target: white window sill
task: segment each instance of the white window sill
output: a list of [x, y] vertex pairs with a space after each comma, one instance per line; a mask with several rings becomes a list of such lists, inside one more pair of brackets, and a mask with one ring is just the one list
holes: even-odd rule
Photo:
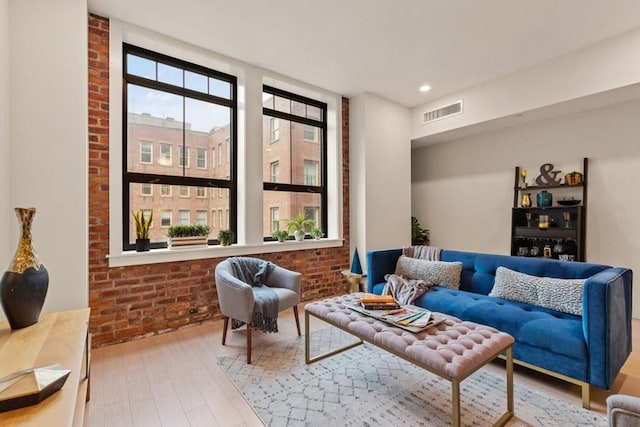
[[210, 258], [223, 258], [233, 256], [242, 256], [256, 254], [292, 251], [334, 247], [341, 247], [344, 243], [342, 239], [327, 239], [315, 240], [310, 239], [300, 242], [295, 241], [277, 242], [266, 242], [256, 245], [248, 245], [214, 246], [191, 248], [167, 249], [153, 249], [147, 252], [126, 251], [119, 254], [108, 254], [109, 267], [117, 267], [181, 261]]

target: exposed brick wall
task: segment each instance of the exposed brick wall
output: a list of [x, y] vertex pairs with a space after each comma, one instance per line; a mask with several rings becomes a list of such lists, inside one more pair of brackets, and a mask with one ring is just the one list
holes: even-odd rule
[[[89, 225], [89, 304], [91, 308], [90, 328], [93, 346], [101, 346], [174, 330], [188, 324], [221, 318], [213, 275], [215, 267], [222, 258], [216, 258], [138, 266], [109, 268], [107, 257], [109, 249], [109, 87], [109, 20], [90, 14], [89, 19]], [[343, 224], [345, 243], [341, 248], [314, 249], [268, 254], [254, 255], [303, 274], [303, 302], [344, 292], [348, 285], [340, 273], [349, 266], [349, 176], [348, 99], [342, 99], [343, 125]]]

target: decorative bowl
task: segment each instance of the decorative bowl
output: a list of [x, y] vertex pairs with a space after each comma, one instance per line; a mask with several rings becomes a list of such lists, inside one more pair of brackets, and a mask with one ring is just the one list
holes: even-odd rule
[[574, 199], [559, 199], [561, 200], [557, 200], [557, 202], [559, 205], [566, 206], [573, 206], [578, 205], [581, 201], [582, 200]]

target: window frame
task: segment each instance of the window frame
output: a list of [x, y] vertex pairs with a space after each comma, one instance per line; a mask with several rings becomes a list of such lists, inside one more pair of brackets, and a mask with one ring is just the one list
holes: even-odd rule
[[[320, 205], [319, 209], [320, 221], [322, 225], [325, 236], [330, 234], [328, 219], [328, 109], [327, 103], [310, 98], [265, 84], [263, 87], [263, 94], [268, 93], [275, 97], [282, 97], [294, 102], [299, 102], [319, 108], [322, 116], [322, 120], [313, 119], [263, 106], [263, 117], [276, 118], [304, 125], [310, 125], [320, 129], [322, 134], [315, 133], [317, 137], [315, 143], [320, 144], [320, 163], [319, 167], [320, 177], [320, 185], [309, 185], [278, 183], [263, 181], [263, 191], [279, 191], [291, 193], [313, 193], [320, 194]], [[264, 241], [271, 241], [276, 240], [271, 236], [264, 236]]]
[[[122, 46], [122, 154], [122, 197], [122, 251], [135, 250], [135, 243], [130, 243], [130, 209], [131, 183], [146, 183], [198, 187], [227, 188], [229, 200], [228, 207], [230, 212], [227, 227], [237, 233], [237, 166], [238, 128], [237, 77], [220, 71], [134, 45], [123, 41]], [[129, 84], [166, 92], [187, 98], [208, 102], [230, 108], [230, 118], [228, 143], [229, 174], [228, 178], [198, 177], [182, 175], [167, 175], [160, 173], [151, 173], [129, 172], [128, 167], [128, 88]], [[128, 73], [128, 54], [154, 61], [177, 67], [183, 70], [201, 74], [229, 83], [230, 89], [229, 99], [201, 92]], [[183, 169], [189, 168], [189, 148], [186, 144], [186, 137], [183, 137], [182, 146], [186, 148], [186, 164]], [[152, 249], [169, 247], [166, 241], [151, 242]], [[210, 239], [208, 244], [218, 244], [217, 239]], [[159, 207], [161, 214], [165, 209]], [[151, 158], [153, 164], [153, 152]]]

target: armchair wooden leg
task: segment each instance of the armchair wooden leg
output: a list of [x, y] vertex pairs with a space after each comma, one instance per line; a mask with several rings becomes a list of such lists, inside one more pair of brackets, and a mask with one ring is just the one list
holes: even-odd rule
[[301, 330], [300, 326], [299, 315], [297, 305], [294, 305], [293, 308], [294, 315], [297, 328], [298, 336], [301, 336]]
[[247, 345], [247, 364], [251, 364], [251, 349], [252, 345], [251, 340], [251, 333], [252, 329], [250, 323], [246, 325]]
[[224, 346], [226, 342], [226, 338], [228, 327], [229, 321], [229, 317], [225, 316], [224, 317], [224, 322], [222, 340], [222, 345]]

